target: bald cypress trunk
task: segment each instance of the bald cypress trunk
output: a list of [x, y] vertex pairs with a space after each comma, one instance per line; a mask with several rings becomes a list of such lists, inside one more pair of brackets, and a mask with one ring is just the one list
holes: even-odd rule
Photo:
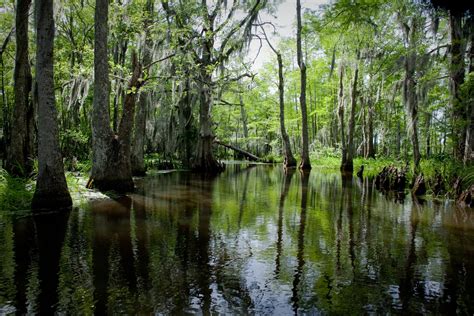
[[280, 121], [280, 130], [282, 138], [283, 145], [284, 161], [284, 167], [296, 167], [296, 160], [293, 155], [290, 142], [289, 137], [286, 131], [285, 124], [285, 120], [284, 97], [284, 85], [283, 68], [283, 64], [281, 54], [278, 52], [276, 52], [277, 55], [278, 65], [279, 83], [278, 81], [279, 99]]
[[403, 94], [403, 98], [405, 106], [405, 110], [410, 123], [407, 124], [407, 132], [411, 137], [413, 148], [413, 153], [414, 165], [416, 171], [418, 169], [421, 157], [420, 153], [418, 135], [418, 108], [416, 94], [415, 70], [416, 62], [416, 57], [415, 53], [409, 53], [405, 59], [405, 73]]
[[347, 160], [347, 154], [346, 137], [345, 133], [344, 110], [345, 106], [344, 103], [344, 89], [343, 82], [344, 70], [344, 66], [342, 65], [340, 66], [339, 75], [339, 79], [338, 102], [338, 113], [340, 125], [341, 145], [342, 150], [342, 154], [341, 167], [344, 165]]
[[207, 74], [205, 69], [202, 69], [200, 79], [203, 84], [200, 89], [199, 94], [199, 102], [200, 106], [199, 115], [199, 136], [196, 155], [193, 164], [193, 169], [200, 172], [213, 174], [222, 171], [223, 167], [215, 158], [213, 154], [212, 147], [214, 136], [212, 131], [211, 110], [212, 97], [211, 92], [211, 87], [205, 83], [211, 83], [211, 75]]
[[205, 173], [217, 173], [222, 171], [223, 167], [215, 158], [213, 154], [212, 147], [214, 136], [212, 129], [211, 109], [212, 107], [212, 76], [209, 72], [208, 67], [212, 66], [211, 61], [212, 51], [214, 46], [213, 27], [211, 23], [209, 23], [210, 29], [206, 31], [211, 35], [206, 34], [206, 40], [203, 41], [202, 50], [203, 50], [199, 77], [200, 85], [201, 85], [199, 93], [199, 135], [196, 153], [192, 166], [194, 170]]
[[100, 190], [114, 190], [120, 192], [132, 191], [134, 187], [132, 175], [130, 152], [131, 152], [131, 137], [134, 119], [135, 104], [138, 91], [140, 87], [141, 65], [137, 60], [136, 53], [132, 54], [132, 77], [129, 82], [127, 90], [131, 92], [126, 94], [120, 122], [116, 136], [110, 127], [109, 94], [110, 89], [107, 42], [108, 30], [108, 0], [97, 0], [95, 12], [95, 36], [94, 59], [94, 94], [92, 122], [93, 163], [88, 187], [94, 187]]
[[409, 23], [402, 24], [402, 28], [406, 45], [407, 53], [404, 59], [404, 63], [405, 75], [403, 83], [403, 100], [408, 121], [407, 125], [407, 134], [411, 136], [415, 174], [418, 171], [421, 158], [418, 136], [418, 104], [416, 90], [416, 76], [415, 78], [417, 62], [416, 40], [419, 24], [416, 17], [412, 17]]
[[[471, 164], [474, 160], [474, 99], [472, 96], [467, 102], [467, 109], [468, 119], [466, 131], [466, 138], [464, 158], [464, 164]], [[474, 73], [474, 18], [469, 18], [470, 28], [470, 34], [469, 65], [469, 73]], [[469, 95], [473, 96], [473, 89], [474, 83], [470, 82]], [[474, 79], [471, 76], [470, 80]]]
[[[131, 158], [132, 174], [138, 176], [142, 176], [146, 174], [146, 171], [144, 159], [144, 147], [146, 128], [146, 116], [150, 99], [150, 92], [141, 92], [139, 100], [139, 105], [136, 114], [135, 121], [135, 125], [133, 137], [133, 148]], [[151, 19], [153, 12], [153, 0], [147, 0], [146, 9], [148, 16], [144, 23], [145, 35], [145, 44], [143, 50], [143, 65], [149, 65], [152, 61], [152, 48], [153, 44], [149, 34], [150, 24], [152, 23]]]
[[367, 116], [368, 133], [367, 134], [367, 153], [366, 158], [375, 158], [374, 137], [374, 122], [373, 124], [374, 118], [374, 111], [375, 113], [374, 105], [374, 101], [370, 98], [368, 98], [367, 101], [368, 105]]
[[105, 171], [107, 170], [107, 157], [109, 150], [110, 144], [113, 138], [113, 133], [110, 127], [109, 100], [109, 94], [110, 86], [107, 42], [108, 30], [108, 0], [97, 0], [95, 11], [95, 30], [94, 53], [94, 97], [93, 102], [92, 125], [93, 161], [91, 177], [99, 180], [106, 177]]
[[301, 14], [301, 1], [297, 0], [297, 58], [300, 71], [301, 90], [300, 93], [300, 102], [302, 118], [302, 153], [301, 162], [299, 166], [300, 169], [308, 170], [312, 168], [311, 167], [309, 156], [309, 145], [307, 116], [306, 95], [306, 66], [303, 60], [303, 57], [301, 43], [301, 31], [302, 27]]
[[[276, 50], [269, 40], [265, 33], [265, 38], [268, 44], [272, 51], [276, 54], [278, 65], [278, 80], [279, 102], [280, 124], [280, 131], [282, 139], [283, 146], [284, 166], [285, 168], [292, 167], [296, 167], [296, 160], [294, 157], [292, 152], [290, 140], [285, 127], [285, 115], [284, 92], [284, 87], [283, 64], [282, 57], [280, 52]], [[261, 29], [265, 32], [264, 28]]]
[[134, 134], [133, 141], [133, 148], [131, 158], [132, 174], [136, 176], [142, 176], [146, 174], [146, 170], [144, 160], [144, 147], [146, 127], [146, 116], [149, 100], [150, 100], [148, 91], [144, 93], [140, 94], [138, 108], [136, 113]]
[[57, 113], [55, 105], [54, 80], [53, 73], [53, 54], [54, 32], [53, 7], [53, 0], [36, 0], [36, 4], [35, 8], [36, 12], [37, 24], [36, 79], [38, 87], [38, 174], [36, 188], [32, 203], [33, 209], [48, 208], [57, 208], [68, 207], [72, 205], [72, 201], [67, 186], [59, 144], [58, 133]]
[[413, 159], [415, 166], [415, 170], [419, 168], [421, 156], [420, 153], [420, 148], [418, 138], [418, 107], [416, 99], [416, 86], [414, 77], [415, 75], [415, 67], [416, 57], [412, 52], [406, 57], [405, 64], [405, 76], [403, 90], [403, 98], [405, 105], [405, 109], [407, 116], [409, 120], [409, 124], [407, 124], [408, 133], [411, 137], [413, 146]]
[[466, 42], [463, 35], [462, 18], [462, 13], [454, 11], [449, 13], [449, 21], [451, 41], [450, 50], [451, 57], [449, 70], [450, 80], [450, 84], [451, 104], [453, 112], [453, 121], [454, 154], [457, 160], [463, 160], [465, 153], [466, 135], [467, 113], [465, 105], [461, 99], [460, 90], [461, 86], [464, 82], [465, 63], [464, 58], [464, 54], [466, 46]]
[[5, 168], [10, 174], [17, 176], [28, 176], [32, 170], [34, 154], [33, 128], [34, 120], [34, 109], [31, 98], [32, 78], [29, 62], [28, 35], [28, 20], [31, 0], [18, 0], [16, 14], [16, 49], [14, 79], [14, 88], [15, 100], [11, 128], [11, 136], [7, 151], [7, 158]]
[[342, 156], [343, 158], [340, 169], [343, 172], [353, 173], [354, 141], [355, 118], [356, 106], [357, 92], [358, 70], [359, 72], [357, 63], [355, 68], [354, 73], [352, 88], [351, 95], [351, 108], [350, 112], [349, 123], [348, 138], [346, 144], [342, 145], [346, 147], [345, 150], [346, 154]]

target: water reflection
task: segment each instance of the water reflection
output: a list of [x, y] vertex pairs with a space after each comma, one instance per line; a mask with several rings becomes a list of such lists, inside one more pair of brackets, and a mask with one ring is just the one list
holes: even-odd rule
[[136, 194], [113, 200], [94, 201], [70, 212], [17, 219], [0, 213], [0, 314], [12, 313], [117, 314], [185, 313], [274, 314], [313, 313], [359, 314], [372, 313], [415, 313], [472, 314], [474, 310], [474, 213], [456, 208], [450, 202], [435, 203], [429, 200], [421, 204], [407, 197], [402, 204], [375, 191], [373, 181], [332, 174], [285, 172], [277, 166], [257, 166], [235, 165], [216, 178], [204, 178], [184, 172], [161, 174], [139, 180]]
[[290, 188], [291, 181], [296, 169], [290, 168], [284, 170], [283, 184], [280, 195], [278, 210], [277, 238], [276, 249], [275, 270], [275, 274], [278, 279], [280, 272], [280, 259], [282, 254], [283, 238], [283, 224], [284, 204]]
[[2, 275], [7, 278], [6, 287], [2, 289], [0, 307], [0, 314], [16, 313], [21, 314], [52, 314], [56, 311], [58, 298], [60, 255], [68, 222], [69, 210], [45, 213], [13, 220], [7, 217], [0, 217], [1, 225], [5, 229], [4, 242], [14, 246], [2, 251], [2, 264]]
[[305, 263], [304, 254], [305, 236], [307, 204], [308, 186], [310, 171], [301, 171], [301, 210], [298, 233], [297, 252], [297, 266], [293, 281], [292, 295], [291, 299], [295, 315], [298, 311], [299, 305], [299, 295], [298, 297], [299, 286], [302, 276], [303, 272], [303, 268]]

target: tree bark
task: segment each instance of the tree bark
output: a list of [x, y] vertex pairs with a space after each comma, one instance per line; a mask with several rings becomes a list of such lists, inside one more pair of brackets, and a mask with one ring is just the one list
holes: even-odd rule
[[[5, 83], [5, 67], [3, 58], [3, 54], [9, 42], [14, 31], [14, 29], [12, 29], [7, 36], [3, 42], [2, 46], [0, 48], [0, 62], [1, 84], [1, 90], [3, 91], [2, 96], [2, 126], [3, 136], [0, 140], [0, 149], [2, 149], [2, 153], [1, 157], [4, 158], [3, 154], [3, 150], [6, 148], [10, 141], [10, 113], [8, 103], [8, 99], [6, 94]], [[5, 160], [2, 162], [5, 163]]]
[[[135, 52], [132, 52], [132, 76], [128, 84], [127, 91], [128, 91], [125, 97], [120, 123], [118, 129], [118, 134], [112, 143], [114, 147], [116, 144], [115, 140], [119, 143], [119, 148], [114, 148], [112, 161], [109, 161], [109, 168], [115, 169], [117, 180], [117, 182], [124, 183], [128, 188], [121, 189], [123, 184], [114, 183], [114, 188], [119, 191], [124, 190], [128, 191], [133, 190], [133, 186], [131, 160], [131, 142], [134, 123], [135, 108], [138, 92], [142, 84], [141, 78], [142, 71], [142, 67]], [[116, 168], [112, 168], [115, 163]], [[117, 149], [118, 154], [115, 156]]]
[[284, 166], [287, 168], [296, 166], [296, 160], [293, 155], [291, 148], [290, 140], [285, 127], [285, 121], [284, 88], [283, 65], [281, 54], [278, 52], [276, 52], [278, 63], [278, 70], [279, 80], [278, 84], [279, 96], [280, 125], [280, 130], [282, 138], [283, 145], [284, 161]]
[[240, 111], [242, 123], [243, 134], [244, 138], [248, 139], [248, 130], [247, 119], [247, 115], [243, 101], [242, 94], [239, 95]]
[[347, 142], [345, 146], [347, 147], [346, 151], [345, 160], [343, 160], [341, 164], [341, 168], [340, 168], [342, 172], [352, 173], [353, 171], [354, 142], [355, 115], [356, 109], [357, 90], [358, 72], [358, 65], [357, 62], [355, 67], [352, 87], [351, 96], [351, 107], [349, 120], [349, 124], [348, 137]]
[[341, 126], [341, 137], [342, 157], [342, 162], [346, 161], [347, 157], [346, 136], [344, 120], [344, 85], [343, 81], [344, 77], [344, 67], [342, 64], [339, 70], [339, 88], [338, 99], [339, 103], [338, 107], [339, 123]]
[[373, 124], [374, 118], [373, 120], [375, 110], [374, 105], [372, 99], [368, 98], [368, 116], [367, 122], [368, 126], [367, 141], [367, 153], [366, 158], [375, 158], [374, 136], [374, 128]]
[[429, 158], [430, 158], [432, 150], [431, 149], [431, 130], [430, 132], [431, 126], [432, 114], [429, 112], [427, 112], [425, 118], [426, 122], [426, 157]]
[[145, 143], [146, 123], [146, 115], [150, 98], [149, 92], [140, 93], [138, 110], [137, 110], [135, 118], [135, 127], [133, 137], [133, 143], [132, 145], [133, 149], [131, 155], [131, 160], [132, 174], [135, 176], [143, 176], [146, 174], [146, 170], [144, 160], [144, 147]]
[[464, 73], [465, 69], [464, 54], [466, 46], [466, 42], [463, 35], [462, 18], [462, 13], [457, 11], [451, 12], [450, 10], [449, 17], [450, 34], [451, 38], [450, 53], [451, 60], [449, 69], [450, 83], [451, 104], [453, 111], [453, 126], [454, 154], [456, 159], [460, 160], [464, 159], [466, 139], [466, 129], [467, 117], [466, 108], [461, 99], [460, 90], [461, 85], [464, 83]]
[[201, 63], [199, 77], [200, 84], [199, 99], [200, 106], [199, 115], [199, 135], [195, 159], [194, 158], [192, 169], [196, 171], [209, 174], [213, 174], [221, 172], [223, 169], [223, 165], [216, 160], [213, 154], [212, 147], [214, 136], [212, 129], [211, 108], [212, 110], [212, 75], [208, 68], [211, 64], [212, 52], [214, 48], [214, 37], [213, 22], [208, 14], [206, 8], [206, 19], [208, 19], [208, 25], [209, 29], [206, 29], [205, 40], [203, 39]]
[[295, 167], [297, 162], [292, 153], [290, 140], [285, 127], [285, 115], [284, 92], [284, 87], [283, 64], [282, 57], [280, 52], [276, 50], [267, 37], [263, 26], [262, 29], [265, 35], [265, 38], [272, 51], [276, 54], [278, 65], [278, 85], [279, 97], [280, 131], [282, 139], [284, 160], [284, 167], [287, 168]]
[[111, 154], [111, 146], [114, 135], [110, 127], [109, 96], [110, 86], [107, 42], [108, 32], [108, 0], [97, 0], [95, 10], [95, 25], [94, 54], [94, 91], [92, 121], [92, 135], [93, 157], [91, 174], [91, 178], [95, 181], [94, 186], [100, 189], [104, 188], [106, 180], [114, 177], [115, 171], [108, 168], [108, 159]]
[[94, 59], [94, 97], [92, 127], [93, 153], [93, 164], [90, 179], [87, 184], [89, 188], [94, 187], [104, 191], [113, 190], [120, 192], [132, 191], [134, 187], [132, 176], [130, 152], [132, 128], [133, 128], [136, 97], [142, 82], [140, 78], [142, 71], [140, 64], [135, 53], [132, 54], [132, 77], [129, 82], [117, 135], [114, 135], [110, 125], [109, 100], [109, 92], [110, 84], [108, 76], [109, 72], [107, 44], [108, 24], [108, 0], [97, 0], [95, 12], [95, 36]]
[[405, 33], [405, 37], [408, 47], [404, 62], [405, 74], [403, 89], [403, 98], [405, 109], [409, 122], [407, 125], [407, 131], [408, 135], [411, 135], [413, 148], [413, 154], [415, 174], [418, 170], [421, 157], [420, 153], [418, 135], [418, 108], [416, 92], [416, 81], [415, 76], [417, 59], [416, 48], [416, 41], [417, 23], [414, 16], [411, 20], [410, 26], [406, 26]]
[[180, 142], [179, 147], [178, 145], [179, 154], [182, 164], [186, 167], [190, 167], [192, 155], [194, 150], [195, 143], [194, 138], [196, 133], [195, 128], [193, 124], [193, 114], [192, 107], [195, 102], [194, 96], [191, 92], [190, 78], [185, 78], [185, 84], [184, 89], [185, 91], [179, 102], [178, 113], [180, 132], [179, 138]]
[[31, 0], [18, 0], [16, 14], [16, 51], [14, 77], [14, 88], [15, 100], [11, 128], [11, 137], [8, 147], [7, 159], [5, 169], [11, 174], [17, 176], [28, 176], [33, 167], [34, 149], [34, 138], [32, 124], [34, 124], [34, 108], [31, 99], [32, 77], [29, 63], [28, 34], [28, 19]]
[[211, 109], [212, 97], [211, 86], [206, 83], [211, 83], [211, 75], [207, 73], [207, 69], [202, 69], [200, 77], [201, 82], [200, 95], [199, 136], [196, 155], [192, 169], [204, 173], [212, 174], [222, 172], [223, 167], [215, 158], [212, 150], [212, 146], [214, 139], [214, 135], [212, 131]]
[[[144, 158], [144, 147], [146, 128], [146, 116], [149, 105], [150, 97], [151, 97], [149, 92], [141, 92], [139, 100], [139, 105], [135, 119], [135, 125], [133, 137], [133, 149], [131, 155], [132, 174], [136, 176], [144, 176], [146, 173]], [[153, 14], [153, 0], [148, 0], [146, 4], [147, 18], [144, 23], [145, 35], [145, 44], [143, 48], [143, 59], [142, 64], [149, 65], [152, 61], [152, 49], [153, 45], [149, 30], [151, 22], [152, 24], [151, 18]]]
[[53, 0], [36, 0], [37, 36], [36, 43], [37, 47], [36, 56], [36, 71], [38, 91], [38, 174], [36, 188], [33, 198], [32, 205], [34, 209], [57, 208], [65, 208], [72, 206], [72, 202], [68, 189], [64, 173], [64, 169], [59, 145], [57, 115], [55, 104], [53, 58], [54, 30], [53, 7]]
[[306, 66], [303, 60], [303, 57], [301, 43], [301, 32], [302, 28], [301, 13], [301, 1], [297, 0], [297, 57], [298, 65], [300, 69], [301, 88], [300, 95], [300, 102], [302, 117], [302, 153], [301, 162], [298, 168], [305, 170], [311, 170], [311, 165], [309, 157], [309, 147], [307, 115], [306, 96]]
[[413, 147], [413, 155], [415, 170], [418, 169], [421, 157], [420, 154], [418, 136], [418, 112], [416, 96], [416, 84], [414, 76], [415, 72], [416, 59], [416, 55], [414, 53], [410, 53], [410, 54], [406, 56], [405, 65], [404, 91], [404, 98], [405, 110], [410, 121], [407, 125], [408, 134], [411, 135]]
[[347, 148], [345, 136], [344, 110], [344, 89], [343, 82], [344, 70], [344, 66], [342, 65], [340, 66], [339, 75], [339, 80], [338, 103], [338, 113], [340, 125], [341, 144], [342, 154], [341, 152], [342, 159], [341, 164], [341, 168], [346, 161], [347, 159]]
[[[474, 79], [471, 74], [470, 80], [470, 85], [468, 88], [468, 92], [470, 96], [467, 106], [468, 112], [468, 121], [466, 133], [466, 140], [464, 158], [464, 164], [471, 164], [474, 160], [474, 97], [474, 82], [471, 81]], [[474, 73], [474, 19], [469, 19], [470, 27], [470, 42], [469, 57], [469, 73]]]

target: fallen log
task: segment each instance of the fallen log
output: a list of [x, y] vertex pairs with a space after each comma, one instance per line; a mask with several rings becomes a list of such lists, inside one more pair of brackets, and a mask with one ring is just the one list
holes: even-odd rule
[[220, 145], [224, 147], [228, 148], [237, 152], [248, 158], [249, 160], [254, 161], [259, 161], [264, 162], [262, 159], [250, 153], [232, 145], [224, 143], [216, 139], [214, 141], [215, 144]]

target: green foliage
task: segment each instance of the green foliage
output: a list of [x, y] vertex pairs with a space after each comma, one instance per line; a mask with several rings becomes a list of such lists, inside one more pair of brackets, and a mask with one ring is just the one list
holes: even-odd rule
[[0, 168], [0, 208], [5, 215], [22, 216], [28, 215], [30, 212], [30, 207], [34, 189], [34, 182], [29, 179], [16, 178], [9, 175], [5, 170]]
[[84, 133], [80, 130], [67, 129], [60, 131], [60, 143], [61, 149], [63, 156], [67, 159], [71, 159], [74, 157], [78, 160], [82, 161], [86, 161], [89, 157], [90, 149], [91, 145], [89, 139], [89, 135]]
[[474, 167], [470, 167], [463, 171], [462, 182], [466, 188], [471, 186], [474, 185]]
[[401, 160], [397, 160], [385, 157], [381, 157], [376, 159], [371, 158], [367, 159], [363, 158], [358, 158], [354, 159], [354, 172], [358, 171], [363, 164], [364, 166], [364, 176], [372, 177], [378, 174], [384, 167], [389, 166], [394, 166], [400, 169], [405, 167], [406, 163]]
[[161, 170], [178, 169], [183, 168], [182, 162], [175, 158], [171, 159], [166, 157], [159, 153], [154, 153], [152, 154], [146, 154], [145, 157], [145, 166], [147, 170]]
[[[110, 114], [120, 114], [124, 93], [137, 94], [136, 87], [126, 88], [130, 72], [130, 55], [132, 50], [139, 51], [141, 59], [148, 49], [153, 62], [167, 56], [171, 56], [146, 70], [144, 91], [150, 94], [150, 107], [147, 111], [146, 149], [150, 154], [146, 159], [147, 168], [183, 167], [185, 154], [193, 156], [199, 134], [199, 113], [200, 93], [205, 85], [199, 78], [202, 73], [211, 75], [213, 132], [219, 140], [240, 147], [268, 160], [282, 161], [282, 154], [279, 116], [278, 75], [276, 57], [272, 54], [261, 69], [251, 69], [242, 47], [252, 37], [246, 27], [236, 28], [242, 14], [228, 15], [230, 7], [203, 6], [200, 2], [167, 1], [154, 3], [144, 0], [110, 3], [109, 36], [109, 56], [111, 87]], [[364, 163], [367, 175], [375, 175], [383, 166], [391, 164], [403, 167], [412, 155], [412, 143], [403, 100], [403, 65], [407, 51], [401, 26], [411, 18], [428, 25], [432, 16], [421, 3], [405, 1], [368, 0], [358, 1], [339, 0], [323, 6], [317, 11], [307, 10], [304, 16], [303, 36], [307, 71], [307, 95], [311, 158], [314, 165], [333, 170], [339, 169], [341, 154], [341, 129], [338, 114], [339, 99], [338, 95], [339, 67], [345, 67], [342, 82], [344, 86], [345, 122], [347, 126], [353, 73], [356, 63], [360, 70], [354, 138], [356, 157], [363, 157], [368, 136], [368, 119], [372, 117], [373, 135], [377, 159], [354, 159], [355, 170]], [[60, 126], [60, 143], [67, 170], [87, 173], [90, 169], [92, 94], [94, 50], [94, 1], [61, 0], [56, 9], [55, 68], [56, 97]], [[421, 161], [421, 169], [430, 180], [438, 170], [446, 180], [467, 171], [449, 157], [455, 145], [454, 127], [468, 125], [465, 121], [453, 120], [448, 79], [444, 74], [449, 73], [450, 66], [446, 47], [449, 42], [449, 22], [441, 13], [437, 32], [421, 29], [416, 33], [418, 121], [420, 150], [427, 159]], [[283, 56], [286, 127], [294, 154], [298, 156], [301, 150], [301, 113], [299, 105], [300, 77], [297, 63], [295, 38], [288, 37], [273, 43]], [[0, 120], [11, 120], [13, 99], [13, 78], [15, 43], [13, 37], [3, 54], [6, 104]], [[14, 25], [14, 2], [3, 0], [0, 27], [0, 40], [5, 38]], [[460, 92], [463, 105], [473, 101], [473, 73], [466, 76]], [[207, 65], [201, 59], [204, 42], [212, 43], [211, 60]], [[253, 7], [254, 1], [238, 2], [236, 10], [244, 14]], [[233, 152], [217, 146], [216, 155], [223, 159], [233, 159]], [[203, 31], [201, 26], [211, 23], [206, 14], [215, 9], [214, 27]], [[30, 54], [34, 65], [35, 37], [30, 36]], [[226, 38], [228, 51], [220, 46]], [[163, 5], [168, 5], [171, 10], [167, 13]], [[154, 44], [147, 48], [146, 39]]]

